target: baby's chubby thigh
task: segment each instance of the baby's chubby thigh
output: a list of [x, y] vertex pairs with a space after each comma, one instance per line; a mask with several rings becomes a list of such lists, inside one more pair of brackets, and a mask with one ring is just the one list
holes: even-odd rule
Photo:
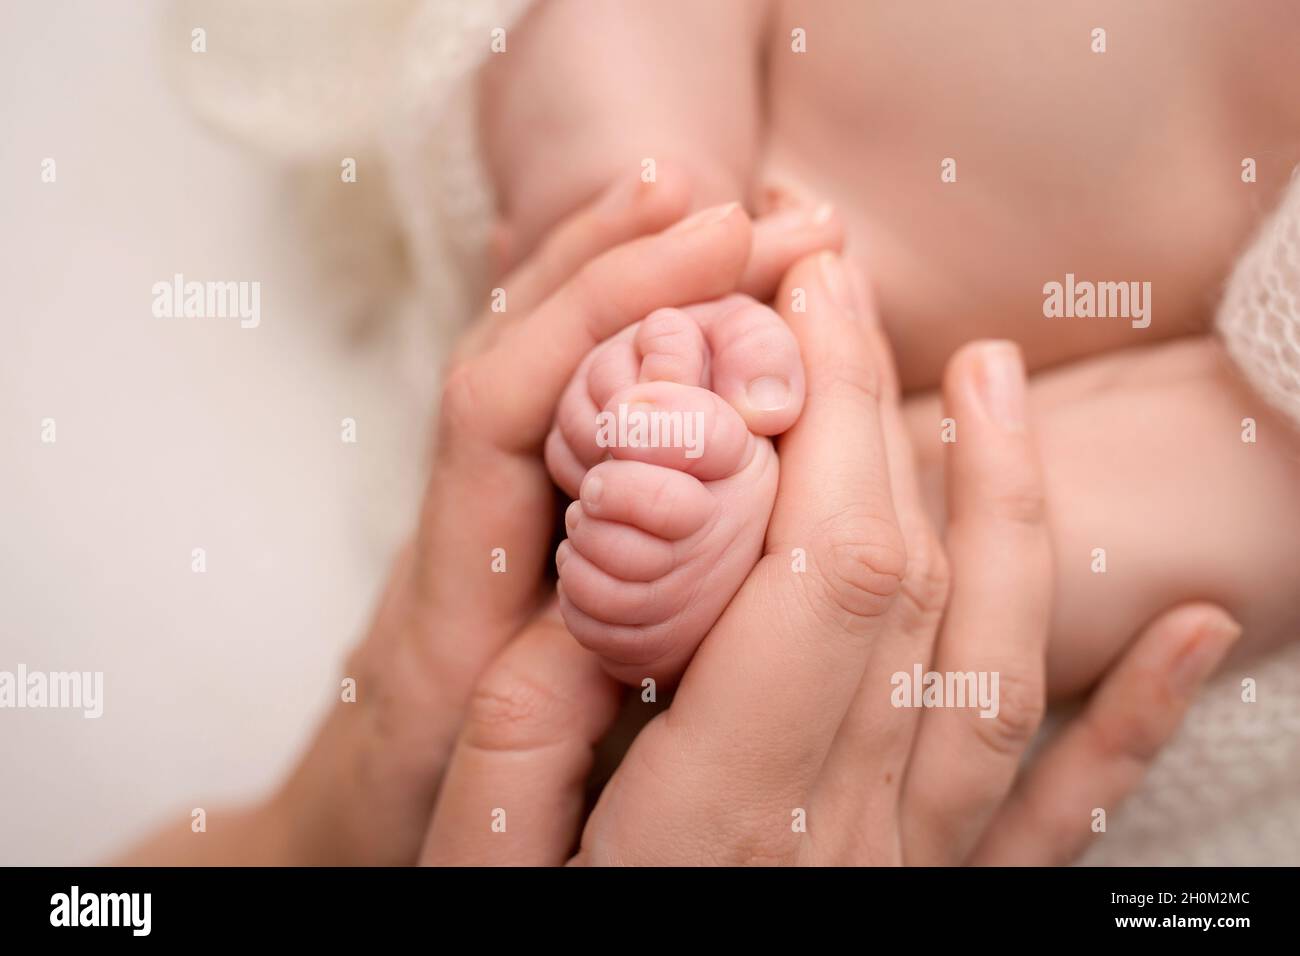
[[[1195, 600], [1218, 602], [1237, 618], [1246, 632], [1237, 653], [1248, 653], [1296, 636], [1300, 619], [1300, 440], [1237, 376], [1214, 338], [1198, 337], [1103, 356], [1033, 377], [1030, 384], [1032, 422], [1042, 464], [1055, 563], [1055, 587], [1047, 672], [1049, 697], [1062, 698], [1081, 692], [1093, 684], [1148, 621], [1177, 603]], [[942, 523], [942, 410], [937, 399], [924, 397], [908, 402], [907, 414], [935, 518]], [[961, 441], [960, 421], [955, 423], [955, 439]]]

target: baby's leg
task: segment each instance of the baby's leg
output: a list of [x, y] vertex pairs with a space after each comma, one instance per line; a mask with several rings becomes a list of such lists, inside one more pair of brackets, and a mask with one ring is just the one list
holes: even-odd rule
[[760, 556], [777, 485], [777, 458], [768, 436], [786, 430], [797, 418], [803, 399], [803, 373], [794, 336], [772, 311], [743, 296], [731, 296], [713, 304], [658, 311], [591, 353], [567, 390], [546, 447], [546, 459], [555, 481], [575, 500], [566, 513], [567, 538], [557, 551], [562, 613], [573, 636], [601, 656], [611, 673], [633, 684], [649, 677], [673, 683]]
[[[1054, 610], [1048, 666], [1049, 695], [1057, 698], [1077, 693], [1094, 682], [1146, 622], [1176, 603], [1201, 599], [1221, 603], [1245, 628], [1240, 650], [1248, 652], [1300, 636], [1300, 438], [1240, 380], [1215, 339], [1204, 337], [1116, 353], [1034, 377], [1029, 386], [1033, 425], [1042, 460], [1055, 559]], [[942, 410], [937, 397], [909, 401], [908, 423], [927, 478], [931, 509], [942, 523]], [[1256, 442], [1243, 441], [1243, 418], [1256, 421]]]
[[611, 3], [606, 0], [554, 0], [538, 4], [511, 30], [505, 55], [488, 57], [480, 76], [479, 116], [484, 154], [502, 215], [501, 242], [508, 250], [505, 260], [519, 262], [554, 225], [612, 181], [655, 176], [656, 164], [671, 160], [685, 170], [693, 187], [692, 205], [696, 208], [747, 197], [760, 137], [759, 56], [766, 5], [749, 0], [658, 0], [654, 3]]

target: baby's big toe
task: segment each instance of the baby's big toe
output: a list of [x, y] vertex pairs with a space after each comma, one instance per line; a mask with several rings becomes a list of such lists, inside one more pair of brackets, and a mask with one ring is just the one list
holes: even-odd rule
[[595, 519], [628, 525], [670, 542], [687, 538], [701, 529], [717, 509], [714, 497], [698, 479], [680, 471], [657, 467], [643, 462], [612, 459], [596, 466], [587, 473], [580, 486], [579, 499], [583, 514]]
[[686, 311], [703, 329], [710, 348], [712, 389], [730, 403], [754, 434], [771, 436], [784, 432], [797, 421], [805, 396], [805, 378], [797, 340], [788, 325], [771, 309], [744, 295], [732, 295], [714, 302], [689, 307]]

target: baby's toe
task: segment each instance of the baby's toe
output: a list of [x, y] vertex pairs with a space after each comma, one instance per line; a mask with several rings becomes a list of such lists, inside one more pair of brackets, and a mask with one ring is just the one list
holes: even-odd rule
[[[603, 459], [607, 453], [597, 445], [593, 424], [599, 412], [599, 406], [595, 404], [590, 393], [590, 377], [601, 353], [599, 349], [589, 354], [566, 387], [556, 409], [552, 429], [544, 449], [548, 466], [552, 466], [552, 460], [559, 464], [575, 461], [585, 470]], [[566, 476], [552, 469], [552, 476], [560, 486], [566, 488]], [[568, 454], [559, 454], [559, 448], [551, 448], [552, 442], [562, 442]]]
[[570, 631], [578, 641], [598, 655], [615, 677], [636, 682], [649, 673], [661, 680], [674, 681], [704, 634], [695, 612], [701, 577], [713, 563], [700, 567], [703, 545], [719, 517], [719, 499], [693, 475], [639, 461], [609, 460], [591, 470], [582, 483], [579, 500], [571, 504], [564, 518], [568, 535], [555, 554], [560, 583], [561, 611]]
[[690, 645], [680, 648], [680, 642], [670, 641], [670, 631], [664, 627], [643, 627], [614, 625], [594, 617], [579, 609], [570, 598], [561, 583], [558, 589], [559, 607], [566, 627], [579, 644], [598, 656], [606, 671], [618, 680], [631, 685], [638, 685], [646, 677], [652, 677], [661, 683], [670, 684], [679, 678], [692, 649]]
[[556, 564], [563, 593], [576, 608], [595, 619], [607, 624], [641, 627], [658, 624], [671, 617], [675, 609], [671, 594], [663, 587], [662, 579], [648, 582], [620, 579], [581, 554], [567, 539], [556, 550]]
[[608, 522], [617, 522], [637, 528], [648, 534], [667, 541], [681, 540], [699, 531], [716, 512], [717, 505], [714, 497], [697, 478], [677, 470], [659, 467], [636, 461], [610, 460], [593, 467], [582, 480], [578, 496], [585, 515]]
[[664, 381], [691, 386], [705, 385], [709, 355], [704, 336], [697, 322], [686, 313], [678, 309], [664, 308], [652, 313], [638, 324], [635, 336], [635, 347], [640, 360], [639, 382]]
[[587, 394], [595, 409], [602, 408], [612, 395], [639, 380], [640, 358], [635, 345], [635, 338], [642, 323], [638, 323], [623, 330], [618, 334], [597, 347], [587, 368], [586, 381]]
[[577, 458], [558, 426], [553, 426], [546, 439], [543, 451], [544, 462], [553, 481], [569, 498], [576, 498], [589, 468]]
[[638, 461], [686, 472], [706, 482], [737, 474], [753, 457], [755, 440], [734, 408], [708, 389], [661, 381], [638, 384], [613, 395], [596, 420], [596, 443], [616, 459]]
[[718, 301], [690, 307], [686, 310], [704, 330], [711, 354], [710, 378], [712, 389], [734, 407], [752, 432], [761, 435], [775, 435], [785, 431], [797, 420], [805, 397], [805, 378], [797, 340], [787, 324], [771, 309], [745, 296], [732, 295]]
[[675, 566], [675, 552], [672, 543], [627, 524], [599, 519], [585, 514], [581, 502], [572, 502], [566, 513], [565, 520], [568, 541], [576, 552], [610, 575], [623, 581], [652, 582], [668, 574]]
[[[577, 641], [598, 656], [608, 672], [618, 679], [635, 684], [648, 675], [668, 684], [677, 681], [705, 632], [691, 610], [700, 582], [700, 571], [692, 564], [681, 564], [671, 553], [666, 559], [667, 573], [648, 581], [621, 580], [606, 570], [616, 563], [624, 574], [634, 567], [646, 577], [665, 566], [663, 550], [640, 540], [634, 556], [623, 555], [616, 560], [601, 549], [618, 543], [618, 537], [601, 538], [606, 528], [583, 528], [584, 523], [607, 524], [582, 516], [575, 529], [575, 540], [563, 542], [557, 552], [559, 607], [567, 628]], [[575, 542], [598, 556], [593, 560], [580, 552]], [[644, 533], [626, 527], [622, 530], [648, 539]], [[671, 550], [665, 541], [657, 543]]]
[[638, 381], [639, 358], [634, 345], [635, 327], [631, 327], [594, 349], [585, 357], [565, 389], [558, 404], [552, 429], [544, 446], [544, 456], [553, 480], [572, 497], [585, 471], [607, 457], [607, 451], [597, 445], [595, 423], [601, 407], [610, 396]]

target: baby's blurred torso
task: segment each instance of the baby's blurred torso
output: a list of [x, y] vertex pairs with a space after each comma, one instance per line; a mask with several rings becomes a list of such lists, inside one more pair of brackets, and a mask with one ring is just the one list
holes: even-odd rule
[[[1146, 0], [1142, 4], [1054, 2], [777, 3], [770, 21], [765, 78], [767, 114], [757, 181], [793, 179], [834, 202], [848, 229], [850, 254], [859, 257], [872, 277], [907, 389], [936, 385], [945, 361], [961, 343], [975, 337], [1015, 338], [1033, 369], [1128, 345], [1144, 345], [1207, 327], [1225, 278], [1254, 226], [1275, 202], [1300, 158], [1300, 5], [1276, 0], [1241, 5], [1207, 0]], [[1066, 283], [1069, 274], [1078, 282], [1150, 282], [1150, 326], [1137, 329], [1127, 317], [1044, 317], [1045, 283]], [[806, 55], [791, 50], [794, 29], [803, 29]], [[1253, 159], [1255, 183], [1243, 182], [1243, 161]]]

